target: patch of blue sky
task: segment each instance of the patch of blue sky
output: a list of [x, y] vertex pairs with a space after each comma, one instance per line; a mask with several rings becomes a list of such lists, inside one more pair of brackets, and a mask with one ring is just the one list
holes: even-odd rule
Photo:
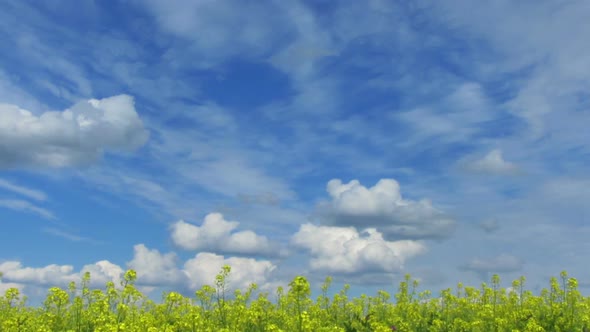
[[[129, 246], [129, 241], [136, 243], [149, 243], [150, 247], [166, 251], [167, 236], [160, 231], [167, 226], [168, 218], [157, 219], [157, 212], [145, 205], [135, 202], [131, 199], [113, 199], [101, 193], [90, 197], [76, 198], [73, 194], [67, 202], [69, 208], [60, 207], [60, 211], [67, 210], [59, 215], [60, 219], [68, 224], [64, 227], [51, 227], [60, 233], [56, 234], [46, 230], [45, 239], [40, 242], [39, 249], [49, 251], [58, 250], [57, 256], [69, 259], [69, 263], [61, 260], [58, 264], [70, 264], [75, 265], [77, 270], [87, 264], [92, 264], [104, 259], [105, 255], [112, 257], [109, 261], [124, 267], [126, 261], [132, 260], [132, 251]], [[62, 234], [67, 234], [82, 237], [75, 241], [66, 237]], [[88, 211], [94, 211], [90, 215]], [[28, 262], [28, 258], [22, 260]]]
[[294, 93], [289, 77], [284, 73], [278, 70], [268, 63], [264, 62], [257, 62], [240, 59], [233, 59], [223, 64], [222, 69], [213, 72], [205, 78], [199, 76], [197, 80], [203, 80], [202, 93], [206, 95], [211, 100], [223, 107], [229, 108], [235, 111], [237, 117], [242, 117], [251, 125], [256, 125], [256, 120], [254, 116], [245, 116], [253, 113], [256, 109], [278, 100], [290, 99]]
[[[588, 214], [584, 203], [584, 179], [588, 179], [587, 82], [573, 67], [584, 68], [584, 59], [577, 59], [578, 48], [550, 46], [576, 38], [552, 38], [561, 25], [576, 21], [574, 16], [554, 24], [556, 29], [537, 36], [509, 15], [524, 8], [498, 5], [480, 10], [464, 3], [342, 2], [250, 3], [237, 9], [232, 4], [199, 6], [195, 3], [124, 2], [38, 3], [22, 1], [0, 3], [0, 46], [11, 51], [0, 54], [0, 101], [41, 112], [67, 109], [79, 100], [108, 97], [124, 93], [133, 96], [137, 113], [150, 133], [150, 140], [132, 153], [106, 149], [104, 155], [90, 164], [62, 169], [1, 170], [0, 178], [18, 185], [46, 192], [48, 200], [41, 203], [6, 190], [0, 192], [8, 201], [0, 211], [0, 221], [15, 220], [7, 228], [16, 234], [26, 234], [31, 222], [39, 226], [29, 237], [37, 248], [56, 247], [38, 256], [2, 232], [0, 251], [10, 253], [0, 259], [18, 258], [24, 265], [41, 267], [51, 263], [82, 265], [106, 258], [122, 267], [133, 258], [133, 244], [143, 243], [162, 252], [179, 252], [179, 267], [196, 253], [179, 250], [171, 240], [166, 226], [182, 218], [198, 226], [209, 212], [222, 212], [227, 220], [239, 221], [241, 226], [287, 244], [300, 225], [313, 219], [317, 201], [330, 199], [325, 187], [330, 179], [357, 180], [368, 189], [383, 178], [395, 178], [400, 184], [402, 197], [414, 201], [425, 199], [458, 221], [458, 231], [446, 241], [425, 241], [432, 252], [409, 260], [405, 270], [419, 274], [431, 287], [457, 281], [469, 271], [467, 262], [480, 257], [482, 268], [510, 270], [511, 274], [551, 275], [533, 257], [543, 245], [565, 240], [584, 244], [583, 232], [570, 232], [564, 225], [582, 225]], [[371, 293], [377, 281], [387, 286], [398, 275], [383, 276], [368, 270], [337, 276], [337, 282], [353, 281]], [[306, 269], [310, 253], [294, 250], [291, 257], [278, 261], [277, 280]], [[488, 233], [475, 226], [480, 220], [498, 219], [499, 229]], [[481, 26], [476, 16], [481, 11], [506, 24]], [[522, 266], [500, 255], [500, 248], [521, 253]], [[546, 20], [541, 11], [526, 11], [541, 32]], [[519, 233], [544, 238], [523, 245]], [[312, 280], [321, 280], [329, 271], [308, 272]], [[0, 152], [15, 153], [10, 145], [0, 143]], [[108, 246], [84, 241], [112, 239]], [[514, 44], [513, 34], [532, 37]], [[482, 272], [467, 275], [476, 284]], [[48, 220], [44, 209], [55, 214], [56, 220]], [[560, 224], [560, 217], [577, 221]], [[14, 200], [23, 198], [34, 206]]]
[[526, 122], [520, 117], [515, 116], [514, 114], [505, 110], [504, 111], [501, 106], [493, 111], [494, 115], [492, 119], [480, 122], [478, 128], [478, 132], [473, 135], [475, 142], [479, 147], [484, 146], [493, 145], [502, 140], [520, 136], [527, 128]]

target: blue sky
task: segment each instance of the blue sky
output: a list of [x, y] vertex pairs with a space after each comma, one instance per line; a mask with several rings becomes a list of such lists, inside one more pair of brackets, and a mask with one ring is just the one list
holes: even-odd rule
[[392, 289], [407, 272], [435, 292], [460, 282], [477, 286], [497, 272], [508, 286], [510, 281], [525, 274], [529, 289], [537, 290], [565, 268], [588, 292], [590, 272], [585, 263], [589, 250], [590, 144], [590, 48], [584, 36], [590, 35], [590, 4], [586, 1], [490, 1], [485, 3], [468, 1], [193, 1], [4, 1], [0, 5], [0, 269], [4, 273], [0, 291], [16, 286], [33, 300], [43, 297], [48, 286], [65, 286], [90, 270], [96, 288], [111, 280], [117, 282], [128, 267], [138, 271], [140, 288], [157, 300], [163, 290], [179, 290], [188, 295], [205, 283], [210, 283], [223, 264], [233, 265], [232, 287], [243, 287], [254, 281], [267, 291], [286, 284], [297, 274], [305, 274], [316, 285], [330, 274], [338, 285], [349, 282], [357, 293]]

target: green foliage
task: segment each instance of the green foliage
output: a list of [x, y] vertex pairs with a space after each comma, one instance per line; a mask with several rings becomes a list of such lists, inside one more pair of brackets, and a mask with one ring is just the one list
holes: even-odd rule
[[455, 290], [443, 289], [439, 297], [433, 298], [430, 291], [417, 292], [418, 282], [406, 275], [393, 296], [382, 290], [372, 297], [363, 294], [359, 298], [348, 299], [348, 284], [331, 298], [327, 294], [333, 280], [329, 276], [321, 287], [321, 294], [315, 301], [311, 299], [311, 286], [305, 277], [297, 276], [290, 282], [287, 294], [280, 286], [276, 292], [276, 301], [269, 300], [267, 292], [252, 296], [259, 286], [252, 284], [246, 291], [236, 290], [232, 299], [227, 297], [229, 287], [231, 268], [225, 265], [216, 277], [214, 286], [207, 285], [196, 291], [192, 300], [176, 292], [163, 293], [163, 303], [157, 304], [145, 298], [134, 286], [138, 276], [132, 269], [126, 272], [121, 283], [122, 289], [116, 289], [112, 282], [107, 283], [106, 291], [89, 289], [90, 273], [85, 273], [79, 290], [73, 281], [66, 290], [56, 287], [50, 288], [41, 308], [25, 307], [26, 297], [22, 297], [18, 289], [10, 287], [0, 299], [0, 332], [33, 331], [100, 332], [179, 331], [240, 331], [251, 332], [274, 331], [362, 332], [367, 331], [429, 331], [438, 332], [449, 331], [480, 332], [587, 331], [590, 325], [590, 298], [583, 297], [578, 290], [578, 282], [564, 271], [560, 275], [560, 279], [552, 278], [548, 287], [537, 297], [525, 288], [525, 277], [514, 280], [509, 290], [501, 288], [499, 275], [491, 277], [491, 287], [484, 283], [480, 287], [466, 287], [459, 283]]

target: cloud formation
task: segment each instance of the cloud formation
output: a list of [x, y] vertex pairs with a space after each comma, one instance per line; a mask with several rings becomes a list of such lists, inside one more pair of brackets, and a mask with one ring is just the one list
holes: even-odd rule
[[21, 294], [22, 294], [25, 288], [25, 286], [20, 284], [14, 283], [8, 283], [2, 282], [0, 279], [0, 294], [5, 294], [6, 291], [11, 288], [15, 288], [18, 289]]
[[30, 202], [24, 200], [10, 199], [2, 199], [0, 202], [0, 206], [5, 208], [17, 211], [30, 213], [35, 214], [42, 217], [46, 219], [52, 219], [50, 220], [56, 219], [55, 215], [50, 211], [44, 208], [38, 206]]
[[[134, 255], [132, 260], [127, 263], [127, 268], [136, 270], [138, 276], [137, 283], [138, 287], [148, 290], [153, 290], [153, 286], [170, 287], [177, 291], [195, 290], [206, 284], [213, 285], [215, 281], [215, 277], [224, 265], [230, 265], [232, 269], [228, 281], [229, 290], [244, 289], [254, 282], [262, 289], [269, 290], [277, 282], [272, 280], [272, 273], [277, 267], [269, 261], [238, 257], [227, 257], [210, 253], [200, 253], [184, 262], [182, 267], [177, 266], [177, 256], [173, 253], [162, 254], [157, 249], [150, 249], [142, 244], [134, 245]], [[72, 281], [79, 283], [86, 272], [90, 272], [91, 276], [90, 287], [103, 288], [107, 282], [112, 281], [118, 289], [125, 271], [122, 267], [106, 260], [102, 260], [92, 264], [85, 265], [77, 273], [72, 265], [60, 265], [52, 264], [37, 268], [23, 266], [21, 262], [15, 261], [8, 261], [0, 262], [0, 270], [3, 274], [0, 290], [9, 286], [21, 289], [26, 286], [37, 287], [59, 286], [65, 288]]]
[[270, 242], [267, 237], [259, 235], [250, 230], [234, 232], [239, 225], [239, 222], [225, 220], [222, 214], [218, 213], [210, 213], [205, 218], [201, 226], [196, 226], [181, 220], [175, 223], [171, 227], [171, 236], [174, 244], [183, 249], [188, 250], [202, 250], [221, 253], [229, 253], [247, 255], [266, 255], [275, 256], [279, 254], [279, 249], [277, 245]]
[[466, 82], [457, 86], [440, 100], [436, 99], [404, 112], [394, 114], [392, 118], [408, 124], [413, 127], [411, 135], [400, 142], [395, 143], [401, 146], [408, 147], [431, 140], [435, 140], [440, 143], [456, 143], [471, 139], [478, 134], [485, 128], [484, 123], [494, 118], [491, 111], [491, 106], [485, 91], [479, 83], [473, 82]]
[[508, 161], [504, 160], [501, 149], [494, 149], [481, 159], [471, 161], [466, 163], [465, 168], [470, 171], [480, 173], [492, 174], [513, 175], [518, 173], [519, 169], [516, 165]]
[[178, 267], [176, 254], [172, 253], [163, 254], [155, 249], [150, 249], [141, 243], [134, 247], [134, 258], [127, 264], [128, 268], [136, 269], [138, 276], [138, 284], [152, 286], [164, 286], [193, 291], [206, 284], [213, 285], [215, 281], [215, 277], [224, 265], [228, 265], [232, 268], [228, 285], [228, 289], [242, 289], [248, 287], [250, 283], [254, 282], [262, 286], [268, 282], [276, 266], [269, 261], [238, 257], [226, 257], [212, 253], [204, 252], [198, 254], [184, 262], [182, 268]]
[[[557, 4], [550, 1], [523, 4], [516, 6], [510, 1], [499, 1], [482, 5], [462, 0], [444, 3], [439, 2], [433, 3], [432, 12], [444, 24], [452, 25], [462, 37], [473, 38], [480, 38], [485, 41], [487, 46], [486, 53], [502, 54], [487, 65], [478, 61], [472, 66], [473, 72], [483, 78], [490, 75], [505, 79], [512, 87], [511, 98], [506, 105], [512, 113], [520, 117], [528, 123], [530, 138], [537, 139], [550, 132], [552, 141], [563, 143], [564, 136], [588, 137], [585, 131], [554, 130], [563, 124], [569, 122], [567, 127], [576, 126], [571, 115], [577, 107], [587, 103], [575, 96], [588, 90], [590, 82], [586, 73], [590, 65], [590, 61], [586, 55], [590, 50], [590, 46], [580, 41], [571, 31], [576, 31], [579, 36], [589, 34], [590, 28], [587, 18], [590, 13], [590, 7], [585, 1], [575, 1]], [[527, 73], [520, 73], [518, 80], [510, 76], [525, 69]], [[499, 18], [504, 22], [500, 25], [493, 25]], [[528, 20], [522, 20], [522, 15], [527, 15]]]
[[144, 144], [148, 138], [148, 133], [144, 128], [142, 121], [135, 110], [133, 98], [127, 95], [120, 95], [100, 100], [92, 99], [75, 104], [72, 108], [60, 112], [50, 111], [38, 115], [14, 105], [6, 104], [0, 104], [0, 168], [41, 167], [39, 168], [51, 167], [55, 168], [90, 164], [99, 159], [105, 150], [118, 151], [132, 151]]
[[129, 268], [134, 269], [137, 273], [138, 281], [140, 278], [142, 284], [151, 286], [174, 285], [184, 284], [186, 281], [185, 276], [177, 267], [176, 259], [177, 260], [176, 254], [173, 253], [161, 254], [158, 250], [154, 249], [150, 250], [143, 244], [138, 244], [134, 246], [134, 258], [126, 264]]
[[47, 199], [47, 195], [44, 192], [15, 184], [6, 180], [0, 179], [0, 188], [9, 191], [13, 192], [26, 197], [39, 201], [44, 201]]
[[80, 271], [77, 276], [81, 278], [86, 272], [89, 272], [91, 277], [90, 284], [93, 287], [104, 287], [106, 283], [110, 281], [114, 283], [118, 287], [123, 279], [123, 275], [125, 271], [118, 265], [111, 262], [107, 260], [102, 260], [92, 264], [88, 264], [84, 266]]
[[310, 261], [311, 270], [325, 272], [333, 274], [361, 274], [386, 272], [390, 273], [400, 271], [403, 267], [404, 262], [408, 259], [426, 252], [426, 248], [422, 243], [410, 240], [392, 241], [384, 240], [382, 234], [374, 229], [368, 229], [360, 234], [352, 227], [339, 227], [317, 226], [310, 224], [304, 224], [292, 238], [292, 245], [307, 250], [311, 256]]
[[19, 261], [7, 261], [0, 264], [0, 270], [3, 274], [3, 279], [10, 282], [25, 284], [30, 284], [46, 286], [62, 285], [74, 280], [73, 266], [69, 265], [61, 265], [51, 264], [41, 268], [24, 267]]
[[262, 289], [268, 289], [272, 272], [277, 268], [274, 264], [266, 260], [256, 260], [252, 258], [234, 257], [227, 258], [221, 255], [217, 255], [212, 253], [199, 253], [194, 258], [187, 260], [183, 267], [183, 271], [189, 280], [188, 289], [196, 289], [205, 284], [213, 284], [214, 278], [225, 264], [231, 266], [231, 272], [228, 281], [228, 289], [246, 289], [251, 283], [255, 283]]
[[354, 226], [358, 229], [375, 228], [384, 235], [385, 239], [439, 239], [447, 237], [452, 233], [455, 227], [455, 221], [434, 207], [430, 201], [426, 200], [415, 201], [402, 198], [398, 182], [393, 179], [380, 179], [377, 184], [370, 188], [365, 187], [357, 180], [353, 180], [346, 184], [338, 179], [328, 181], [327, 190], [333, 200], [321, 202], [318, 206], [319, 215], [326, 224], [337, 226]]
[[21, 262], [17, 261], [7, 261], [0, 263], [0, 270], [3, 274], [3, 280], [15, 285], [23, 286], [28, 285], [35, 287], [50, 287], [57, 286], [66, 288], [69, 282], [74, 281], [78, 283], [86, 272], [90, 272], [91, 275], [90, 286], [102, 288], [106, 283], [110, 281], [114, 282], [116, 287], [120, 285], [124, 271], [121, 267], [106, 260], [102, 260], [92, 264], [84, 265], [79, 272], [75, 272], [72, 265], [62, 265], [52, 264], [42, 267], [36, 268], [23, 266]]

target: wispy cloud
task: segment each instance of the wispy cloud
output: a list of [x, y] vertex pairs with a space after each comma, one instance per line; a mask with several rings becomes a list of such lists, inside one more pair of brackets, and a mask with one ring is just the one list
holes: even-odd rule
[[75, 242], [83, 242], [95, 244], [102, 244], [103, 242], [95, 240], [90, 238], [77, 235], [64, 231], [60, 230], [56, 228], [46, 227], [45, 227], [41, 229], [43, 232], [69, 240]]
[[35, 214], [44, 218], [53, 220], [57, 219], [53, 212], [35, 205], [27, 201], [22, 200], [8, 199], [2, 199], [0, 202], [0, 207], [11, 209], [17, 211], [30, 213]]
[[4, 189], [35, 200], [40, 201], [44, 201], [47, 199], [47, 195], [43, 192], [35, 189], [28, 188], [23, 186], [17, 185], [6, 180], [0, 179], [0, 188]]
[[48, 109], [46, 105], [38, 100], [30, 92], [16, 84], [17, 78], [7, 74], [4, 70], [0, 69], [0, 99], [1, 103], [13, 104], [32, 111], [37, 112]]
[[430, 140], [436, 140], [438, 144], [447, 144], [465, 142], [479, 135], [486, 127], [486, 123], [493, 119], [496, 115], [492, 112], [492, 108], [484, 90], [480, 84], [472, 82], [466, 82], [457, 86], [441, 99], [437, 98], [433, 104], [424, 104], [408, 111], [393, 114], [391, 118], [395, 121], [400, 121], [410, 124], [414, 129], [409, 138], [399, 143], [403, 146], [412, 146]]

